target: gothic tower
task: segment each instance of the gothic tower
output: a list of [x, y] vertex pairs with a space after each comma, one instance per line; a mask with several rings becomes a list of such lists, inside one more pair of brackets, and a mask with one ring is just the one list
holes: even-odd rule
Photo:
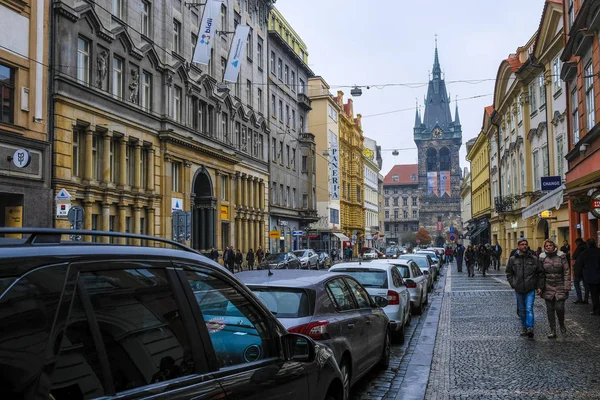
[[443, 78], [439, 61], [436, 41], [433, 69], [425, 101], [425, 108], [422, 118], [417, 107], [415, 120], [414, 139], [418, 152], [419, 189], [421, 202], [419, 212], [420, 226], [425, 228], [431, 236], [433, 243], [437, 246], [442, 245], [454, 236], [454, 241], [458, 242], [461, 229], [461, 208], [460, 199], [461, 171], [459, 163], [459, 152], [462, 142], [462, 134], [457, 104], [453, 122], [450, 109], [450, 99], [447, 93], [445, 82]]

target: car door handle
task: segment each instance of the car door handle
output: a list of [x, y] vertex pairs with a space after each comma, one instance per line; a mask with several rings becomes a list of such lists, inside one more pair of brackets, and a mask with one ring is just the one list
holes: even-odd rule
[[353, 329], [355, 326], [355, 324], [353, 323], [348, 323], [347, 327], [350, 329]]

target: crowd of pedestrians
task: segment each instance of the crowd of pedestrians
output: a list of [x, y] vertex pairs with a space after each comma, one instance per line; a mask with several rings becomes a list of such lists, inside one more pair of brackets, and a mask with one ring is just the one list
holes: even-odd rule
[[[252, 248], [248, 250], [245, 257], [244, 256], [240, 249], [234, 250], [233, 246], [227, 246], [222, 255], [223, 264], [227, 269], [233, 273], [242, 271], [244, 267], [248, 270], [253, 270], [255, 266], [260, 264], [269, 254], [269, 252], [264, 252], [261, 245], [259, 246], [255, 253]], [[213, 246], [209, 256], [213, 261], [218, 262], [221, 256], [218, 251]], [[246, 262], [244, 265], [244, 259]]]

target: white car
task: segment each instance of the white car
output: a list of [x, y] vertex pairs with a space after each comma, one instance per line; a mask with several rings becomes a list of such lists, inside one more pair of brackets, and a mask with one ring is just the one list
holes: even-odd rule
[[351, 276], [359, 282], [367, 291], [372, 296], [379, 296], [387, 298], [388, 304], [383, 310], [391, 322], [393, 331], [392, 335], [395, 340], [404, 342], [405, 328], [411, 322], [410, 298], [410, 294], [406, 284], [402, 278], [400, 271], [393, 265], [379, 262], [361, 263], [363, 264], [348, 262], [337, 264], [330, 268], [329, 271], [343, 273]]
[[378, 255], [376, 251], [373, 249], [369, 249], [371, 250], [368, 250], [363, 253], [363, 259], [378, 259]]
[[428, 302], [428, 278], [421, 270], [415, 261], [411, 260], [394, 259], [392, 260], [378, 260], [371, 263], [371, 265], [382, 263], [386, 263], [395, 266], [400, 273], [409, 291], [412, 309], [417, 315], [421, 314], [425, 306]]
[[314, 250], [310, 249], [303, 250], [296, 250], [292, 252], [296, 257], [300, 260], [302, 269], [318, 269], [318, 254]]

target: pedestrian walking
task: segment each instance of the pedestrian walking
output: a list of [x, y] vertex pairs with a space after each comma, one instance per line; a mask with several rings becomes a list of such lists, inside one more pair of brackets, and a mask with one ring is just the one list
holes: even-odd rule
[[591, 294], [592, 306], [592, 310], [591, 315], [600, 316], [600, 251], [594, 238], [590, 238], [586, 240], [587, 249], [582, 254], [578, 256], [576, 263], [576, 268], [582, 268], [583, 272], [583, 277], [584, 283], [587, 283]]
[[462, 272], [463, 259], [465, 251], [465, 247], [461, 244], [459, 244], [456, 249], [457, 265], [457, 270], [458, 272]]
[[230, 271], [231, 273], [235, 272], [234, 268], [235, 264], [235, 253], [232, 246], [228, 246], [223, 256], [225, 265]]
[[563, 243], [563, 245], [560, 249], [560, 251], [566, 255], [567, 262], [571, 265], [570, 261], [571, 261], [570, 247], [569, 242], [565, 239]]
[[550, 331], [548, 338], [556, 338], [556, 326], [555, 313], [558, 319], [560, 330], [562, 334], [566, 334], [565, 317], [565, 301], [568, 297], [571, 285], [571, 281], [570, 266], [564, 253], [558, 249], [553, 241], [547, 239], [544, 243], [544, 252], [539, 256], [540, 263], [544, 269], [545, 283], [540, 296], [545, 300]]
[[448, 246], [445, 250], [445, 262], [446, 264], [450, 264], [451, 260], [452, 253], [452, 249]]
[[250, 248], [246, 256], [247, 265], [249, 270], [253, 270], [254, 269], [255, 255], [252, 248]]
[[212, 247], [210, 254], [210, 258], [216, 262], [218, 262], [219, 255], [218, 250], [215, 249], [215, 247]]
[[258, 264], [262, 263], [265, 255], [261, 245], [260, 244], [255, 254]]
[[[574, 304], [588, 304], [589, 294], [589, 287], [583, 276], [583, 263], [576, 263], [579, 258], [587, 248], [586, 244], [582, 238], [577, 238], [575, 242], [576, 244], [576, 248], [573, 254], [573, 260], [575, 261], [574, 268], [574, 285], [577, 298], [574, 302]], [[583, 283], [585, 293], [583, 297], [581, 287]]]
[[235, 267], [239, 270], [237, 271], [242, 271], [243, 255], [239, 248], [236, 252], [235, 255]]
[[479, 256], [478, 258], [480, 263], [481, 271], [484, 277], [486, 276], [486, 273], [489, 268], [490, 263], [491, 259], [491, 246], [488, 244], [484, 245], [479, 246]]
[[495, 270], [500, 270], [500, 265], [501, 255], [503, 250], [501, 246], [499, 244], [497, 240], [492, 250], [493, 264]]
[[520, 319], [522, 327], [521, 336], [534, 337], [534, 317], [533, 306], [536, 294], [541, 294], [544, 286], [544, 271], [536, 257], [528, 253], [528, 241], [525, 239], [520, 239], [518, 243], [519, 253], [509, 259], [506, 268], [506, 277], [511, 287], [515, 290]]
[[464, 256], [468, 274], [469, 277], [473, 277], [474, 275], [475, 253], [472, 247], [469, 245], [466, 250]]

